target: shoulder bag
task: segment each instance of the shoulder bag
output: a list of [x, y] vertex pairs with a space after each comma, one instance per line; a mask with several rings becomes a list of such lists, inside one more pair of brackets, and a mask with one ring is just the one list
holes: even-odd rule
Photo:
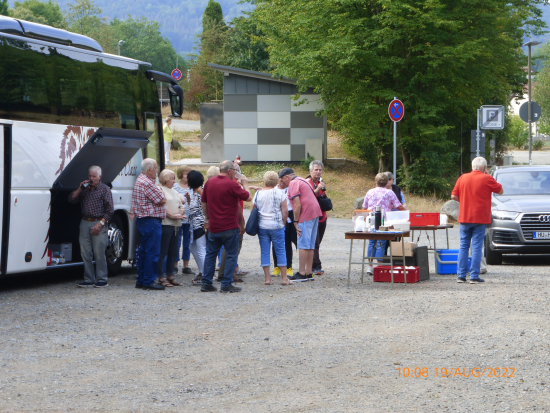
[[[332, 210], [333, 208], [332, 202], [330, 198], [328, 198], [326, 194], [322, 194], [324, 195], [316, 195], [317, 200], [319, 204], [321, 211], [326, 212]], [[311, 181], [316, 190], [317, 186], [312, 177]]]
[[259, 212], [255, 201], [258, 194], [258, 190], [254, 197], [253, 202], [253, 206], [248, 220], [246, 224], [245, 231], [248, 235], [252, 236], [256, 236], [258, 234], [259, 230]]

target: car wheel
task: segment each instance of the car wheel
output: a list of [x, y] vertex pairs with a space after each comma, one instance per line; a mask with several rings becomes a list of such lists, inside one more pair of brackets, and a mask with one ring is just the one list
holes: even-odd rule
[[122, 262], [122, 257], [124, 250], [124, 228], [121, 219], [114, 214], [108, 224], [108, 239], [106, 253], [108, 271], [109, 275], [115, 275], [119, 273]]
[[486, 261], [488, 265], [501, 265], [502, 263], [502, 255], [503, 254], [492, 251], [490, 247], [490, 241], [489, 236], [485, 236], [485, 249]]

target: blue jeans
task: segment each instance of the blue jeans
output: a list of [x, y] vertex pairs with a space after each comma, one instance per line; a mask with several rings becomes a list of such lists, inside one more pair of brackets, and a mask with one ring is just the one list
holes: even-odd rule
[[[369, 240], [367, 253], [367, 257], [383, 257], [385, 252], [387, 240]], [[374, 249], [374, 253], [373, 255], [373, 251]]]
[[283, 227], [279, 229], [271, 229], [273, 230], [259, 228], [258, 237], [261, 250], [261, 267], [270, 267], [270, 247], [272, 242], [275, 252], [278, 266], [286, 267], [285, 236], [285, 228]]
[[229, 230], [218, 233], [213, 233], [209, 232], [204, 236], [207, 236], [206, 257], [205, 256], [204, 272], [202, 279], [202, 284], [212, 284], [216, 263], [216, 259], [223, 244], [223, 246], [227, 252], [227, 256], [224, 274], [221, 284], [222, 287], [229, 287], [233, 282], [233, 276], [237, 263], [239, 240], [239, 228]]
[[137, 285], [149, 285], [154, 283], [156, 279], [158, 263], [160, 254], [161, 238], [162, 233], [161, 220], [154, 218], [147, 217], [145, 218], [137, 218], [136, 223], [140, 236], [140, 246], [138, 252], [139, 252]]
[[183, 240], [183, 249], [182, 253], [181, 260], [186, 261], [190, 261], [190, 224], [182, 224], [179, 235], [178, 240], [178, 253], [180, 249], [182, 244], [182, 238]]
[[457, 264], [457, 270], [458, 278], [465, 278], [468, 271], [468, 256], [471, 242], [472, 245], [472, 255], [470, 271], [470, 279], [475, 279], [479, 278], [480, 266], [481, 258], [486, 226], [485, 224], [465, 223], [460, 223], [460, 246]]

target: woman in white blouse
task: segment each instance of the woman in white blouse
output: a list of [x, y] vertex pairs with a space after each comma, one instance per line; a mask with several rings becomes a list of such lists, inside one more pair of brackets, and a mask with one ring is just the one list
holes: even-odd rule
[[[173, 264], [178, 254], [178, 237], [182, 219], [186, 218], [184, 214], [184, 203], [187, 201], [173, 189], [175, 181], [175, 175], [173, 171], [166, 169], [159, 174], [159, 182], [166, 199], [166, 217], [162, 222], [162, 229], [160, 253], [157, 270], [159, 280], [159, 284], [165, 287], [182, 286], [175, 278]], [[164, 262], [167, 257], [167, 263]]]
[[264, 272], [266, 285], [271, 285], [270, 264], [270, 249], [272, 243], [275, 250], [278, 266], [281, 272], [282, 280], [282, 285], [288, 285], [293, 283], [288, 279], [286, 271], [285, 235], [285, 226], [288, 216], [288, 212], [286, 199], [283, 193], [275, 188], [278, 183], [278, 174], [273, 171], [269, 171], [264, 174], [263, 180], [266, 187], [256, 192], [253, 202], [254, 207], [258, 208], [259, 224], [259, 230], [258, 235], [261, 251], [261, 264]]

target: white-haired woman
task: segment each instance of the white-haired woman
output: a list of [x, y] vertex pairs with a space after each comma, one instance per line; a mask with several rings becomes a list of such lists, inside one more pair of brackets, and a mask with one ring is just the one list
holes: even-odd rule
[[[181, 222], [185, 217], [184, 212], [183, 214], [185, 199], [173, 189], [175, 181], [175, 175], [173, 171], [166, 169], [159, 174], [159, 182], [166, 199], [166, 217], [162, 222], [162, 229], [160, 253], [157, 270], [157, 274], [159, 278], [159, 284], [165, 287], [182, 286], [175, 278], [173, 265], [178, 255], [178, 238]], [[167, 259], [165, 264], [165, 257]]]
[[166, 116], [164, 128], [163, 126], [164, 144], [165, 162], [167, 165], [170, 161], [169, 155], [173, 138], [171, 126], [172, 118]]
[[263, 180], [265, 187], [256, 192], [253, 202], [253, 207], [257, 207], [259, 218], [259, 230], [258, 235], [261, 251], [261, 264], [264, 272], [266, 285], [271, 285], [270, 264], [270, 256], [271, 244], [272, 242], [282, 278], [282, 285], [288, 285], [293, 283], [288, 279], [286, 271], [285, 232], [285, 226], [288, 216], [288, 212], [286, 198], [283, 193], [275, 188], [279, 182], [278, 174], [273, 171], [269, 171], [264, 174]]
[[[405, 210], [395, 194], [391, 189], [385, 189], [388, 181], [388, 175], [385, 173], [378, 173], [375, 178], [376, 187], [368, 191], [365, 197], [363, 205], [363, 209], [370, 209], [371, 211], [375, 211], [377, 206], [380, 206], [382, 216], [385, 217], [387, 212], [391, 212], [392, 209], [401, 210]], [[383, 240], [369, 240], [367, 256], [370, 257], [382, 257], [384, 254], [387, 241]], [[367, 274], [373, 275], [373, 266], [369, 265], [367, 269]]]

